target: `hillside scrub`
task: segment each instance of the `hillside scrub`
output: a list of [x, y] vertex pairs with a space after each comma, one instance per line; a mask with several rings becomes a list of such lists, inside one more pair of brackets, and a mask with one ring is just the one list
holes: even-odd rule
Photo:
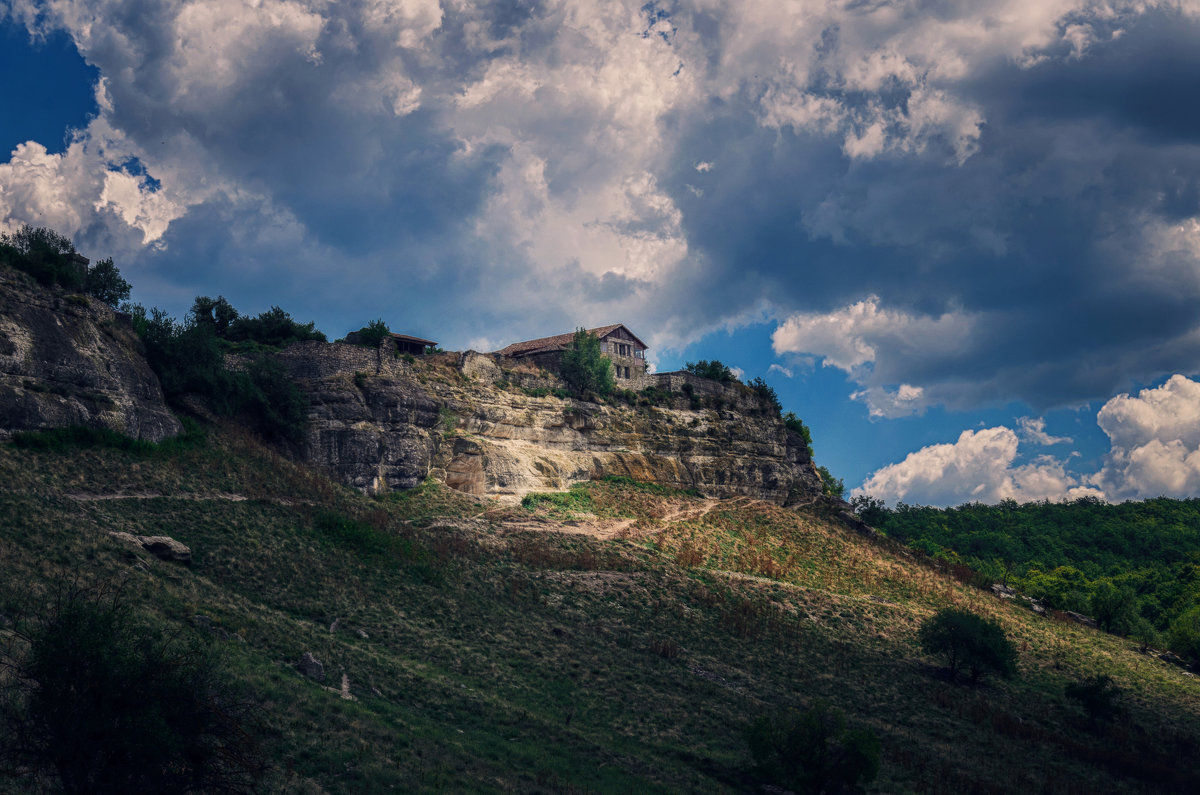
[[[237, 325], [236, 313], [222, 315], [218, 301], [207, 312], [194, 310], [182, 324], [155, 307], [148, 314], [142, 306], [131, 307], [133, 326], [145, 345], [147, 360], [159, 379], [165, 397], [169, 404], [181, 409], [188, 396], [202, 396], [217, 414], [241, 418], [268, 440], [297, 444], [303, 439], [307, 425], [307, 403], [297, 386], [288, 378], [281, 365], [263, 354], [252, 354], [240, 369], [231, 368], [227, 362], [221, 336]], [[196, 306], [203, 309], [208, 299], [199, 298]]]
[[0, 717], [0, 775], [31, 784], [54, 778], [66, 793], [116, 792], [184, 793], [199, 790], [251, 793], [264, 768], [249, 707], [238, 699], [212, 650], [177, 636], [166, 636], [136, 615], [122, 593], [109, 583], [89, 589], [64, 581], [41, 614], [21, 618], [0, 647]]
[[972, 503], [946, 509], [900, 504], [892, 510], [876, 499], [860, 496], [851, 501], [860, 517], [871, 526], [930, 555], [980, 571], [992, 582], [1003, 581], [1054, 609], [1093, 614], [1103, 628], [1116, 634], [1145, 637], [1165, 632], [1174, 651], [1200, 659], [1200, 653], [1186, 649], [1185, 633], [1169, 633], [1182, 615], [1200, 604], [1200, 500], [1161, 498], [1110, 505], [1092, 497], [1057, 503], [1044, 502], [1019, 505], [1010, 500], [992, 506]]
[[[204, 443], [148, 458], [118, 448], [31, 449], [0, 443], [0, 547], [9, 588], [0, 595], [0, 616], [18, 616], [13, 590], [41, 600], [64, 571], [91, 582], [124, 578], [142, 618], [165, 633], [202, 634], [222, 657], [237, 689], [260, 705], [263, 728], [255, 733], [270, 764], [263, 791], [547, 792], [745, 792], [759, 768], [745, 736], [760, 716], [804, 713], [822, 700], [854, 731], [872, 731], [879, 741], [879, 773], [865, 788], [870, 792], [1195, 791], [1200, 780], [1200, 697], [1183, 673], [1111, 636], [1039, 617], [960, 583], [883, 542], [873, 542], [821, 517], [745, 499], [711, 500], [617, 478], [581, 484], [569, 517], [476, 499], [433, 482], [380, 498], [368, 498], [278, 456], [237, 425], [208, 427]], [[947, 606], [966, 609], [999, 624], [1020, 650], [1019, 676], [983, 688], [953, 685], [920, 666], [919, 625]], [[1131, 707], [1128, 720], [1100, 734], [1085, 724], [1064, 686], [1097, 674], [1110, 675]], [[166, 563], [110, 537], [110, 530], [170, 535], [194, 550], [191, 568]], [[304, 651], [323, 661], [328, 678], [319, 684], [295, 670]]]

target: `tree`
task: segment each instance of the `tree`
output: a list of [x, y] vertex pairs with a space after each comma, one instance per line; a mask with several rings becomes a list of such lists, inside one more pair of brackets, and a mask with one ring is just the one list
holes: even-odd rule
[[611, 392], [614, 386], [614, 371], [610, 358], [601, 354], [599, 337], [580, 327], [563, 353], [561, 361], [561, 375], [570, 388], [579, 396], [584, 396], [589, 392], [602, 396]]
[[42, 285], [59, 285], [69, 289], [82, 289], [84, 282], [84, 268], [76, 259], [76, 251], [70, 239], [48, 228], [43, 227], [35, 228], [26, 224], [13, 233], [0, 233], [0, 263], [4, 263], [30, 274]]
[[1097, 583], [1090, 601], [1091, 612], [1100, 628], [1110, 633], [1124, 636], [1133, 634], [1137, 628], [1140, 617], [1137, 612], [1138, 600], [1133, 590], [1127, 587], [1118, 588], [1108, 580]]
[[189, 313], [190, 319], [194, 324], [209, 329], [217, 337], [224, 338], [233, 324], [239, 319], [239, 313], [223, 296], [213, 299], [207, 296], [197, 296]]
[[1015, 673], [1016, 649], [1005, 635], [1000, 625], [968, 611], [947, 608], [940, 611], [922, 624], [919, 633], [921, 646], [926, 653], [943, 657], [948, 666], [951, 680], [955, 679], [959, 671], [965, 670], [973, 683], [990, 672], [1007, 679]]
[[87, 271], [84, 281], [84, 291], [111, 307], [115, 308], [122, 302], [129, 298], [131, 291], [131, 286], [120, 274], [111, 257], [98, 262]]
[[876, 777], [879, 767], [880, 742], [872, 730], [847, 730], [843, 714], [820, 700], [808, 711], [801, 713], [790, 712], [757, 719], [747, 732], [747, 741], [755, 761], [757, 775], [765, 781], [803, 793], [845, 793], [862, 791], [862, 787]]
[[235, 696], [214, 654], [200, 645], [165, 636], [141, 620], [118, 593], [87, 590], [72, 584], [65, 586], [44, 616], [18, 622], [0, 653], [4, 674], [0, 699], [0, 773], [36, 786], [52, 777], [66, 793], [131, 792], [181, 793], [199, 791], [251, 792], [264, 767], [252, 731], [250, 709]]
[[720, 382], [729, 382], [737, 380], [736, 376], [731, 368], [718, 360], [701, 360], [697, 362], [687, 362], [685, 368], [688, 372], [699, 377], [714, 380]]
[[1180, 614], [1171, 624], [1168, 634], [1168, 645], [1171, 650], [1179, 654], [1200, 661], [1200, 604]]
[[853, 511], [864, 522], [873, 527], [879, 527], [886, 521], [890, 513], [883, 500], [867, 495], [859, 495], [851, 498], [850, 503]]
[[371, 322], [356, 332], [356, 344], [371, 347], [378, 347], [384, 339], [389, 336], [390, 331], [386, 323], [381, 318]]

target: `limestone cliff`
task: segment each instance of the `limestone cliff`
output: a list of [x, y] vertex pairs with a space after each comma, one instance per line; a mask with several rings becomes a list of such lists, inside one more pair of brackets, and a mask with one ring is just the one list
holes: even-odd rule
[[571, 483], [611, 473], [718, 496], [747, 495], [784, 505], [812, 501], [822, 487], [803, 440], [783, 424], [750, 390], [680, 375], [662, 376], [657, 401], [641, 400], [642, 405], [590, 403], [546, 394], [561, 386], [552, 375], [518, 368], [502, 370], [495, 358], [472, 352], [406, 360], [373, 349], [339, 344], [298, 343], [278, 355], [310, 402], [310, 428], [305, 456], [311, 464], [368, 493], [411, 487], [432, 476], [457, 489], [482, 496], [514, 498], [530, 491], [566, 489]]
[[24, 273], [0, 265], [0, 439], [15, 431], [79, 425], [115, 430], [136, 438], [156, 441], [182, 431], [179, 422], [166, 407], [159, 383], [146, 361], [141, 343], [128, 321], [97, 300], [40, 286]]

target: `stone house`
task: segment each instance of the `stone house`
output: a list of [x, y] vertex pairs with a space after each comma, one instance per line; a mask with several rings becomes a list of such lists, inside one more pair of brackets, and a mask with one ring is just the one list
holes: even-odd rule
[[[640, 388], [653, 382], [647, 374], [646, 345], [623, 324], [613, 324], [587, 330], [600, 339], [601, 350], [613, 363], [617, 386], [621, 388]], [[502, 357], [527, 360], [539, 367], [555, 372], [559, 370], [562, 353], [570, 345], [575, 333], [571, 332], [553, 336], [513, 343], [495, 353]]]

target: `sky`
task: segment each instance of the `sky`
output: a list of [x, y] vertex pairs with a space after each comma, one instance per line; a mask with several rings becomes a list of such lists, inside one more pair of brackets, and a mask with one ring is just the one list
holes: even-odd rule
[[0, 0], [0, 232], [28, 223], [66, 233], [87, 257], [113, 257], [141, 303], [182, 317], [197, 295], [224, 296], [245, 314], [278, 305], [336, 338], [375, 319], [454, 349], [494, 350], [514, 341], [622, 321], [645, 341], [660, 372], [713, 357], [769, 384], [812, 429], [816, 458], [855, 493], [912, 504], [1200, 496], [1200, 0], [894, 0], [692, 2], [392, 0]]

